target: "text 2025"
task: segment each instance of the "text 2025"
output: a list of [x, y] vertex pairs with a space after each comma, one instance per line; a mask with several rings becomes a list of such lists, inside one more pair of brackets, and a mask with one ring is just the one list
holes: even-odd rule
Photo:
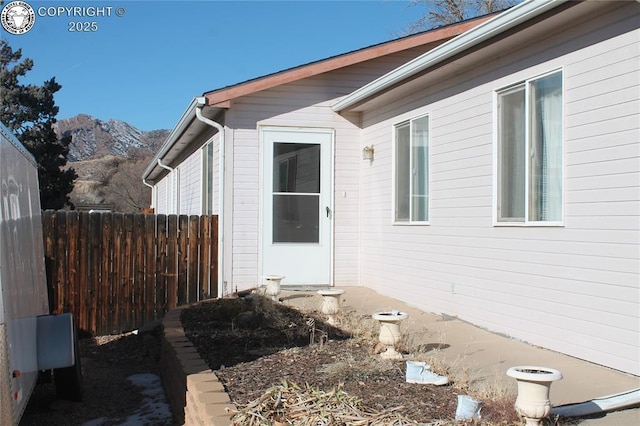
[[84, 22], [80, 22], [70, 21], [68, 24], [68, 32], [94, 32], [98, 31], [98, 24], [96, 21]]

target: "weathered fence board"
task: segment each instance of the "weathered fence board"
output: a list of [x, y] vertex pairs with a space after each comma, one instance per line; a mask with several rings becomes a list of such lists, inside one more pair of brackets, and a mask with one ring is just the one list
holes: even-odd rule
[[45, 211], [43, 215], [44, 242], [51, 307], [54, 312], [72, 312], [77, 320], [79, 328], [95, 335], [113, 334], [135, 329], [162, 317], [166, 311], [179, 305], [217, 296], [217, 216], [191, 216], [77, 212], [73, 211]]

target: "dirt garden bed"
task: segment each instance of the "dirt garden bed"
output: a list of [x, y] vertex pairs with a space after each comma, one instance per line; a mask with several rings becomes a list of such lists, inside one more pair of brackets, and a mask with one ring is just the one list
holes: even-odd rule
[[[349, 411], [353, 419], [370, 419], [368, 424], [393, 425], [391, 418], [400, 419], [404, 422], [445, 424], [454, 422], [458, 395], [469, 394], [470, 384], [463, 378], [456, 378], [445, 364], [434, 362], [434, 350], [421, 353], [419, 348], [401, 347], [412, 359], [430, 362], [435, 372], [449, 376], [451, 382], [444, 386], [405, 383], [405, 361], [385, 361], [378, 354], [382, 349], [377, 342], [377, 324], [370, 318], [348, 313], [342, 315], [340, 329], [327, 325], [319, 312], [302, 312], [259, 296], [246, 299], [223, 299], [202, 303], [184, 310], [181, 319], [186, 334], [210, 368], [215, 371], [232, 400], [241, 411], [236, 417], [237, 424], [250, 424], [248, 419], [262, 416], [272, 422], [306, 415], [309, 420], [312, 412], [321, 413], [318, 418], [337, 415], [337, 405], [328, 405], [331, 398], [341, 404], [339, 409]], [[521, 424], [513, 408], [514, 396], [496, 394], [490, 398], [473, 397], [483, 401], [482, 418], [484, 423], [508, 425]], [[341, 424], [337, 417], [335, 422], [318, 424]], [[377, 417], [381, 422], [370, 422]]]

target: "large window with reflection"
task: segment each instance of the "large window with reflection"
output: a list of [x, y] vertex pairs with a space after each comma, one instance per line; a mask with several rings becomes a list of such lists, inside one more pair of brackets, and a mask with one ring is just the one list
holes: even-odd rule
[[498, 114], [497, 161], [497, 221], [503, 223], [561, 222], [563, 213], [563, 101], [562, 72], [559, 71], [523, 82], [498, 92], [497, 97]]
[[429, 218], [429, 116], [422, 116], [396, 125], [395, 130], [395, 142], [394, 187], [395, 193], [394, 202], [395, 222], [403, 223], [427, 222]]

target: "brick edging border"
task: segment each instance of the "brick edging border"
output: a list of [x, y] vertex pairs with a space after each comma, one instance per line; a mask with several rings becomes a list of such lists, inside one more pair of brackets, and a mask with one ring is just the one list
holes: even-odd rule
[[236, 409], [216, 375], [200, 357], [195, 347], [186, 336], [180, 319], [183, 306], [167, 312], [162, 322], [163, 328], [160, 367], [160, 375], [166, 395], [175, 419], [182, 425], [200, 425], [227, 426], [231, 425], [231, 414], [227, 409]]

